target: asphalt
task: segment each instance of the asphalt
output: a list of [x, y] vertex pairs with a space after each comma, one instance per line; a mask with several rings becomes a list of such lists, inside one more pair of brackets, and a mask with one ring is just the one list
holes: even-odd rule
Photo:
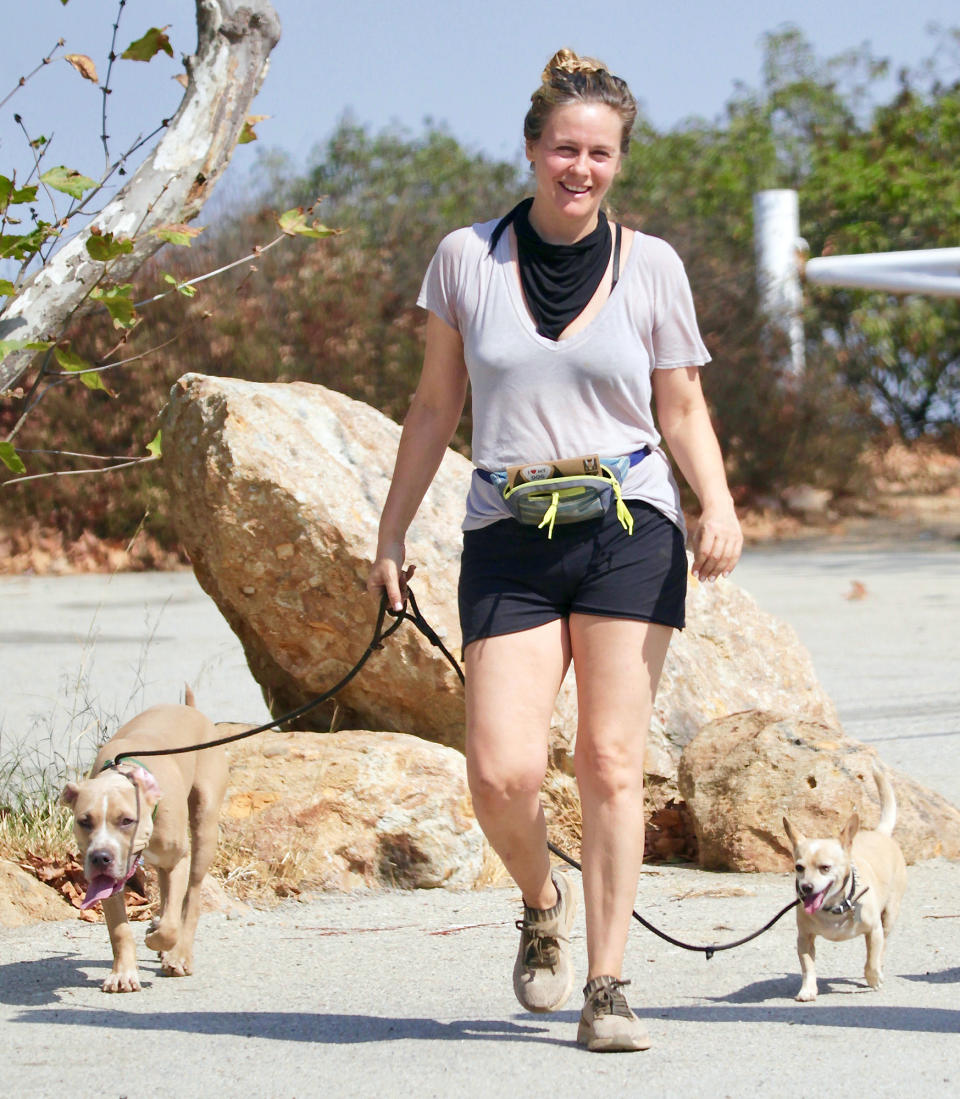
[[[107, 997], [98, 989], [110, 965], [106, 929], [75, 920], [0, 931], [0, 1092], [21, 1096], [100, 1095], [348, 1096], [533, 1094], [594, 1095], [598, 1090], [657, 1096], [730, 1096], [851, 1092], [879, 1096], [942, 1096], [960, 1083], [956, 1036], [960, 1029], [960, 863], [938, 860], [910, 867], [907, 899], [888, 951], [886, 984], [876, 993], [862, 983], [863, 943], [819, 945], [820, 999], [810, 1006], [793, 1002], [799, 979], [791, 914], [757, 940], [706, 961], [636, 928], [629, 940], [625, 969], [632, 1005], [649, 1025], [654, 1047], [646, 1053], [590, 1056], [574, 1045], [579, 997], [550, 1017], [521, 1013], [510, 989], [518, 899], [514, 889], [321, 895], [275, 907], [205, 915], [198, 934], [197, 973], [186, 980], [163, 979], [153, 958], [140, 946], [142, 993]], [[267, 713], [235, 640], [190, 574], [1, 580], [4, 691], [0, 711], [0, 759], [13, 750], [40, 766], [89, 752], [99, 724], [117, 720], [192, 683], [200, 705], [217, 720], [257, 721]], [[960, 553], [955, 545], [845, 546], [812, 544], [748, 552], [734, 577], [763, 607], [794, 625], [850, 735], [877, 745], [881, 757], [960, 804], [960, 696], [955, 660], [960, 649]], [[646, 867], [638, 890], [638, 910], [672, 935], [701, 943], [727, 942], [761, 925], [791, 899], [786, 876], [710, 874], [688, 867]], [[578, 970], [586, 964], [582, 914], [571, 939]]]

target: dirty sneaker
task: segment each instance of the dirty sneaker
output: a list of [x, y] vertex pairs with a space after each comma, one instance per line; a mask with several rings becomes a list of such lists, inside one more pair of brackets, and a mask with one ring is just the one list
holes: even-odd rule
[[578, 1028], [577, 1042], [593, 1052], [611, 1052], [644, 1050], [649, 1048], [650, 1040], [643, 1023], [636, 1017], [627, 1004], [622, 988], [631, 982], [617, 979], [611, 976], [599, 976], [588, 982], [583, 991], [585, 999]]
[[550, 909], [535, 909], [524, 905], [524, 916], [515, 924], [521, 931], [521, 939], [513, 975], [514, 991], [521, 1005], [530, 1012], [541, 1013], [555, 1011], [565, 1004], [572, 990], [574, 980], [569, 939], [569, 935], [576, 910], [576, 893], [566, 874], [559, 873], [551, 875], [558, 894], [557, 904]]

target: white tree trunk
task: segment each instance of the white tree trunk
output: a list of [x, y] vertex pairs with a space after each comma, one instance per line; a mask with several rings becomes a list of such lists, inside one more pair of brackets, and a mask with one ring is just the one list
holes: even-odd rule
[[[122, 282], [164, 244], [149, 231], [155, 227], [192, 220], [198, 213], [229, 162], [249, 110], [267, 72], [270, 53], [280, 38], [280, 22], [269, 0], [196, 0], [198, 39], [196, 54], [186, 60], [189, 80], [182, 102], [158, 144], [125, 186], [78, 236], [61, 248], [0, 313], [0, 339], [37, 340], [58, 338], [66, 321], [103, 271], [103, 264], [90, 259], [85, 246], [92, 226], [117, 236], [136, 237], [135, 251], [111, 263], [111, 281]], [[12, 352], [0, 365], [0, 391], [11, 387], [26, 369], [35, 352]]]

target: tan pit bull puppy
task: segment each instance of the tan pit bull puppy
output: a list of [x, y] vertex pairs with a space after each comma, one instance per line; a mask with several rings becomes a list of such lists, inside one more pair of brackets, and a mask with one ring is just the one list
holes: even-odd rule
[[155, 705], [129, 721], [100, 749], [89, 779], [66, 785], [60, 800], [73, 811], [74, 829], [89, 886], [83, 905], [84, 909], [101, 900], [113, 951], [113, 969], [102, 985], [104, 992], [140, 991], [133, 934], [127, 919], [123, 891], [142, 857], [157, 868], [161, 908], [145, 939], [147, 947], [160, 953], [164, 976], [184, 976], [192, 973], [194, 937], [199, 915], [201, 883], [214, 857], [218, 836], [218, 817], [228, 778], [225, 747], [163, 756], [124, 759], [115, 767], [108, 766], [118, 755], [199, 744], [218, 739], [213, 723], [194, 708], [193, 692], [186, 688], [186, 705]]

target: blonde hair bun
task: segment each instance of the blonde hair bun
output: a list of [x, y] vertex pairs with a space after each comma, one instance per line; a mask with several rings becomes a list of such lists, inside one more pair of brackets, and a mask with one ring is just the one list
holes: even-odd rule
[[567, 47], [557, 51], [549, 61], [541, 76], [541, 83], [531, 97], [531, 104], [524, 121], [524, 138], [529, 143], [539, 140], [545, 123], [551, 112], [558, 107], [576, 103], [602, 103], [614, 110], [621, 120], [621, 153], [626, 154], [637, 113], [637, 104], [624, 80], [612, 74], [601, 61], [591, 57], [582, 57]]
[[581, 57], [573, 51], [567, 48], [562, 48], [554, 54], [543, 71], [541, 78], [542, 84], [549, 84], [555, 73], [573, 74], [578, 73], [590, 74], [607, 71], [606, 65], [597, 59], [589, 57]]

